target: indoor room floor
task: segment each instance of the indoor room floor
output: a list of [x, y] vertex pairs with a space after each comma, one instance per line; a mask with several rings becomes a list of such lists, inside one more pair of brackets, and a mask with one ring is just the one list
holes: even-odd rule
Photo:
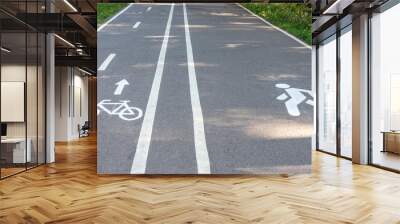
[[378, 165], [386, 167], [397, 170], [400, 170], [400, 155], [395, 153], [387, 152], [383, 152], [376, 150], [373, 154], [373, 163]]
[[96, 175], [96, 140], [94, 136], [68, 143], [58, 143], [56, 147], [56, 163], [42, 166], [18, 175], [0, 181], [0, 223], [136, 223], [339, 223], [398, 223], [400, 219], [400, 200], [393, 200], [400, 197], [400, 179], [398, 174], [369, 166], [353, 165], [350, 161], [338, 158], [319, 152], [313, 152], [313, 165], [311, 174], [293, 175], [252, 175], [186, 176], [167, 176]]

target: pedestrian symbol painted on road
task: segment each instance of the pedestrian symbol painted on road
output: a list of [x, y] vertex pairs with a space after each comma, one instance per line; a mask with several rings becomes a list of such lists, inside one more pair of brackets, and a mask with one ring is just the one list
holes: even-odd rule
[[127, 121], [131, 121], [136, 120], [142, 117], [143, 113], [142, 110], [136, 107], [132, 107], [127, 104], [131, 101], [127, 100], [121, 100], [118, 102], [111, 102], [111, 100], [102, 100], [97, 106], [97, 113], [98, 117], [100, 115], [102, 111], [110, 115], [115, 115], [119, 116], [120, 119]]
[[[304, 102], [312, 106], [314, 105], [314, 101], [312, 98], [312, 92], [309, 90], [302, 89], [290, 87], [290, 85], [282, 83], [279, 83], [275, 85], [277, 88], [284, 89], [286, 93], [283, 93], [276, 98], [277, 100], [284, 101], [289, 115], [294, 116], [299, 116], [301, 115], [300, 111], [298, 107], [300, 104]], [[309, 97], [305, 96], [306, 93]], [[307, 99], [307, 98], [311, 98], [312, 99]]]

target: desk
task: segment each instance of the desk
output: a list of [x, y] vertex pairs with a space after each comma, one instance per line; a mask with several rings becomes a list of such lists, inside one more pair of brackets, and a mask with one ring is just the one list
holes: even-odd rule
[[400, 131], [388, 131], [384, 132], [380, 132], [383, 133], [383, 151], [381, 152], [390, 152], [398, 154], [400, 154]]
[[[12, 151], [12, 163], [20, 163], [31, 162], [31, 140], [29, 137], [27, 140], [28, 143], [25, 151], [25, 138], [7, 138], [5, 139], [1, 139], [1, 141], [2, 147], [5, 147], [5, 149], [2, 148], [2, 155], [4, 153], [3, 152]], [[11, 151], [9, 146], [12, 146]], [[26, 160], [27, 157], [27, 162]]]

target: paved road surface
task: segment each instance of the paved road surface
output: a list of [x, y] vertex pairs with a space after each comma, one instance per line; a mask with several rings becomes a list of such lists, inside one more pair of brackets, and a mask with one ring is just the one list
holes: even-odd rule
[[[105, 107], [99, 109], [98, 126], [98, 173], [166, 174], [280, 173], [308, 170], [311, 161], [312, 99], [308, 91], [311, 87], [311, 51], [308, 47], [264, 22], [236, 4], [133, 4], [98, 31], [98, 102]], [[128, 105], [119, 102], [129, 100]], [[296, 99], [301, 103], [296, 107]], [[118, 103], [112, 105], [103, 102]]]

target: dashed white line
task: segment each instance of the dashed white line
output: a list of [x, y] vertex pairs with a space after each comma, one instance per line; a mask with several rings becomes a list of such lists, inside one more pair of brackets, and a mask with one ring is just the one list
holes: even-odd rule
[[113, 54], [112, 52], [104, 61], [98, 69], [98, 71], [102, 71], [106, 70], [108, 66], [115, 56], [114, 52]]
[[137, 29], [141, 23], [142, 22], [137, 22], [133, 25], [133, 29]]
[[149, 12], [152, 8], [153, 7], [148, 7], [146, 10], [146, 12]]
[[189, 79], [190, 92], [192, 108], [193, 116], [194, 138], [197, 167], [199, 174], [210, 174], [210, 165], [209, 158], [206, 141], [204, 128], [204, 124], [197, 83], [193, 55], [190, 33], [187, 16], [186, 6], [187, 5], [183, 4], [183, 8], [185, 33], [187, 54], [187, 59]]
[[115, 19], [120, 15], [130, 8], [133, 4], [134, 3], [130, 3], [128, 6], [119, 12], [106, 22], [100, 26], [97, 30], [97, 32], [101, 31], [102, 29]]
[[147, 104], [142, 126], [140, 132], [137, 145], [136, 150], [132, 164], [131, 170], [130, 174], [143, 174], [145, 173], [148, 155], [151, 139], [158, 98], [164, 67], [166, 53], [168, 44], [169, 36], [173, 14], [175, 4], [172, 3], [166, 27], [163, 41], [159, 56], [156, 70], [150, 93], [149, 99]]

